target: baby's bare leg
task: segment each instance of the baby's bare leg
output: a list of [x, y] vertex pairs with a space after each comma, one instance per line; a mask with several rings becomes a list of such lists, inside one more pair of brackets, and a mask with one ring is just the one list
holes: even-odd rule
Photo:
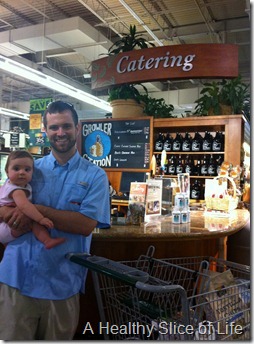
[[36, 238], [45, 245], [46, 248], [49, 249], [61, 244], [65, 241], [65, 238], [52, 238], [49, 233], [47, 229], [43, 226], [35, 222], [34, 221], [32, 228], [32, 230]]

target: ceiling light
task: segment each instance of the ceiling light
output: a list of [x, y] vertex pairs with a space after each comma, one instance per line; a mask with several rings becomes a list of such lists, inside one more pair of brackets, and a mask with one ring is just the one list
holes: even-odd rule
[[136, 13], [124, 0], [119, 0], [119, 1], [129, 12], [143, 27], [150, 35], [159, 45], [159, 46], [163, 46], [164, 45], [159, 39], [151, 30], [151, 29], [146, 26], [144, 22]]
[[90, 73], [86, 73], [84, 74], [83, 75], [84, 79], [88, 79], [91, 78], [91, 74]]
[[111, 113], [112, 109], [107, 101], [105, 101], [88, 93], [76, 88], [61, 81], [29, 67], [10, 59], [0, 55], [0, 68], [8, 72], [30, 80], [46, 87], [67, 95], [71, 97], [92, 105]]
[[30, 115], [25, 113], [19, 112], [15, 110], [12, 110], [0, 107], [0, 114], [11, 117], [20, 118], [25, 120], [29, 120], [30, 116]]

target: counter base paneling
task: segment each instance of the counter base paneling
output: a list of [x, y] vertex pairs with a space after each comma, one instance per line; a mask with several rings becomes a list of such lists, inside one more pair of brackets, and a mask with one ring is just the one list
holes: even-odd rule
[[96, 255], [104, 256], [107, 258], [118, 261], [121, 260], [136, 260], [142, 254], [146, 254], [147, 251], [150, 245], [155, 247], [154, 257], [159, 259], [180, 257], [203, 256], [211, 255], [218, 258], [220, 249], [220, 238], [207, 240], [181, 240], [183, 241], [175, 240], [170, 240], [165, 239], [161, 240], [148, 239], [142, 240], [135, 240], [126, 238], [126, 241], [112, 239], [106, 243], [98, 240], [94, 240], [91, 247], [91, 254]]

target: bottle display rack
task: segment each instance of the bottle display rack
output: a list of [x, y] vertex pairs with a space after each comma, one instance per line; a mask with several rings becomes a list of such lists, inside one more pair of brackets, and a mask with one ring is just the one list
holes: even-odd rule
[[[178, 134], [185, 138], [187, 134], [190, 136], [191, 144], [196, 136], [200, 135], [201, 143], [201, 147], [200, 151], [196, 151], [197, 146], [189, 147], [189, 151], [183, 150], [182, 147], [177, 150], [173, 149], [167, 152], [167, 158], [168, 162], [173, 157], [179, 160], [179, 155], [184, 163], [188, 155], [193, 161], [195, 167], [198, 163], [199, 160], [202, 165], [202, 161], [205, 155], [209, 160], [212, 155], [215, 160], [221, 157], [220, 165], [224, 160], [235, 165], [240, 165], [242, 160], [242, 146], [244, 138], [244, 124], [245, 120], [242, 115], [231, 115], [227, 116], [214, 116], [194, 117], [180, 118], [158, 119], [154, 119], [153, 131], [154, 147], [153, 153], [157, 159], [158, 175], [159, 173], [161, 152], [157, 151], [155, 143], [161, 132], [166, 138], [169, 134], [174, 140]], [[210, 149], [203, 150], [204, 139], [208, 132], [214, 140], [218, 132], [223, 135], [223, 141], [221, 144], [221, 149], [217, 151], [218, 145], [214, 151], [212, 145]], [[191, 185], [196, 184], [198, 179], [201, 189], [200, 193], [204, 198], [204, 191], [205, 179], [209, 178], [213, 178], [218, 175], [218, 172], [206, 175], [202, 175], [196, 172], [190, 173]], [[165, 167], [165, 177], [176, 177], [177, 173], [172, 174], [166, 169], [169, 167]], [[181, 171], [186, 173], [186, 170]], [[186, 150], [186, 144], [184, 148]]]

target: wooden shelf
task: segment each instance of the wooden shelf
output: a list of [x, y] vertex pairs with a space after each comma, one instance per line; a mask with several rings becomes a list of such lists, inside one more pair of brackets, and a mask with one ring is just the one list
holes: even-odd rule
[[[190, 175], [190, 178], [203, 179], [212, 179], [216, 176], [200, 176]], [[163, 175], [163, 177], [168, 178], [177, 178], [177, 175]], [[160, 177], [162, 175], [156, 175], [156, 177]]]
[[[197, 152], [191, 151], [169, 151], [171, 152], [166, 152], [167, 155], [198, 155], [224, 155], [225, 152], [224, 151], [220, 152], [208, 151]], [[154, 151], [153, 154], [155, 155], [163, 153], [161, 152], [156, 152]]]
[[[155, 138], [159, 132], [168, 133], [174, 133], [178, 132], [182, 133], [189, 132], [199, 132], [203, 133], [206, 131], [214, 132], [221, 131], [225, 134], [224, 153], [224, 160], [235, 165], [240, 165], [241, 161], [241, 150], [244, 138], [244, 125], [246, 121], [243, 115], [229, 115], [227, 116], [213, 116], [177, 118], [170, 118], [166, 119], [162, 118], [157, 118], [153, 120], [154, 136]], [[178, 152], [169, 152], [172, 154], [189, 154], [193, 155], [216, 154], [223, 154], [223, 152]]]

